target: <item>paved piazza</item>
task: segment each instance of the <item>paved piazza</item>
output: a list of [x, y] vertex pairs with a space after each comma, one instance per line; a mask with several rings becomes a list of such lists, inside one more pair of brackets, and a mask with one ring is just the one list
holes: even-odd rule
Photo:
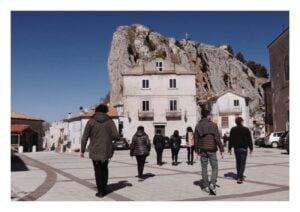
[[156, 154], [153, 148], [151, 154], [147, 159], [144, 171], [147, 177], [143, 182], [139, 182], [136, 177], [137, 173], [136, 162], [135, 158], [130, 158], [128, 150], [115, 151], [114, 156], [109, 164], [109, 168], [108, 195], [102, 199], [95, 197], [96, 188], [91, 160], [87, 158], [88, 152], [85, 159], [80, 158], [79, 153], [67, 153], [43, 152], [16, 154], [18, 160], [14, 160], [14, 165], [11, 174], [11, 200], [14, 201], [215, 201], [289, 201], [289, 156], [284, 150], [268, 148], [255, 148], [252, 155], [248, 156], [246, 172], [245, 171], [246, 179], [244, 184], [238, 185], [234, 179], [235, 172], [235, 162], [234, 157], [227, 154], [221, 159], [218, 152], [219, 160], [219, 173], [218, 181], [217, 196], [211, 196], [200, 190], [201, 168], [199, 159], [195, 158], [197, 162], [192, 166], [186, 164], [186, 148], [180, 149], [179, 158], [180, 165], [176, 166], [171, 166], [171, 154], [170, 149], [165, 149], [163, 156], [164, 166], [156, 166]]

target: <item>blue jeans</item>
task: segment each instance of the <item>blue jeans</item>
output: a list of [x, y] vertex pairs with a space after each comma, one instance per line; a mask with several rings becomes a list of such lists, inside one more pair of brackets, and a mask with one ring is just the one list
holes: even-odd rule
[[218, 171], [218, 162], [216, 152], [211, 152], [201, 151], [200, 153], [201, 159], [200, 157], [202, 169], [202, 174], [203, 186], [205, 187], [209, 186], [209, 182], [207, 170], [208, 165], [208, 161], [210, 164], [212, 169], [212, 173], [210, 183], [214, 185], [215, 185], [217, 181]]
[[247, 149], [242, 148], [238, 148], [234, 150], [235, 154], [236, 161], [237, 177], [239, 179], [243, 179], [246, 163], [247, 155], [248, 154]]

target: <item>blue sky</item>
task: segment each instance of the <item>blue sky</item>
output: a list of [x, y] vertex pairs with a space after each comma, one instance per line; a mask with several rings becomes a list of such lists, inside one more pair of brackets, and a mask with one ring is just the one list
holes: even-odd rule
[[61, 120], [69, 111], [73, 114], [78, 113], [80, 105], [86, 108], [99, 102], [101, 97], [104, 97], [109, 90], [109, 84], [107, 70], [107, 61], [113, 33], [118, 26], [139, 23], [147, 26], [168, 37], [173, 37], [179, 40], [184, 38], [186, 32], [190, 35], [190, 39], [213, 45], [230, 44], [236, 52], [241, 51], [247, 60], [253, 60], [264, 65], [269, 70], [269, 58], [267, 45], [289, 25], [289, 13], [284, 11], [268, 12], [245, 12], [239, 11], [213, 12], [206, 11], [182, 12], [178, 11], [170, 12], [107, 12], [102, 11], [93, 12], [89, 11], [83, 12], [27, 12], [16, 11], [11, 13], [11, 95], [12, 111], [22, 112], [30, 115], [37, 116], [47, 121]]

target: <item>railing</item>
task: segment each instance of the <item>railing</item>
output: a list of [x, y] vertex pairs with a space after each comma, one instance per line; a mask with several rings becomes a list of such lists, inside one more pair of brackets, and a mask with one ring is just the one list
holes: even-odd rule
[[173, 111], [171, 110], [167, 110], [166, 113], [166, 117], [169, 118], [181, 118], [182, 114], [181, 109], [179, 110]]
[[240, 106], [234, 106], [232, 107], [223, 107], [219, 108], [219, 113], [228, 114], [241, 114], [242, 112], [242, 107]]
[[147, 111], [139, 110], [138, 113], [138, 117], [141, 118], [153, 118], [154, 116], [154, 111], [152, 110]]

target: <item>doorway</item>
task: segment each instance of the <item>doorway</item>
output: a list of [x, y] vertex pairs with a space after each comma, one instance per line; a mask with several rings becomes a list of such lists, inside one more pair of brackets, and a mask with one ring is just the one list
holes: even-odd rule
[[156, 125], [154, 126], [155, 128], [155, 135], [156, 133], [156, 132], [158, 129], [161, 130], [161, 135], [165, 136], [165, 126], [163, 125]]

